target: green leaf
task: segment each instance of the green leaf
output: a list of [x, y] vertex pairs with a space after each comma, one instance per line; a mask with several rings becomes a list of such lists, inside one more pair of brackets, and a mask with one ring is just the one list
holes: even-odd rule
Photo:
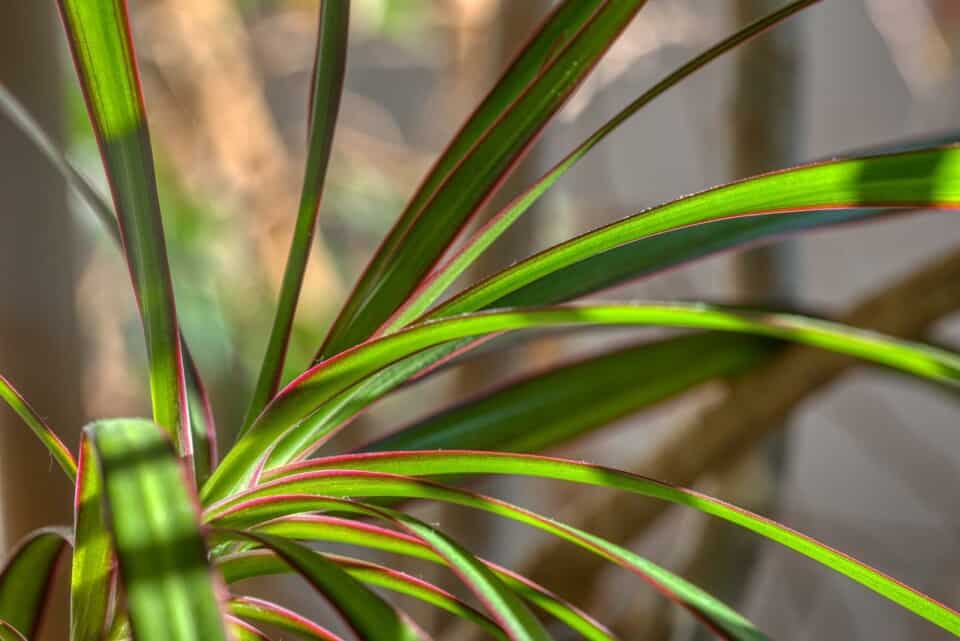
[[208, 564], [206, 546], [200, 530], [196, 510], [196, 499], [189, 487], [186, 471], [176, 457], [162, 431], [147, 421], [136, 419], [116, 419], [94, 423], [86, 429], [100, 463], [108, 523], [115, 546], [134, 638], [138, 641], [225, 641], [227, 637], [218, 599], [217, 580]]
[[390, 320], [384, 331], [388, 332], [404, 326], [419, 316], [445, 292], [468, 267], [508, 229], [551, 187], [570, 169], [599, 143], [644, 107], [713, 60], [734, 49], [740, 44], [821, 0], [798, 0], [777, 11], [754, 22], [695, 57], [665, 77], [631, 103], [587, 138], [560, 162], [490, 220], [468, 240], [464, 247], [442, 266], [438, 268], [424, 281]]
[[950, 209], [960, 207], [960, 147], [945, 147], [813, 164], [759, 176], [713, 189], [660, 206], [598, 229], [544, 251], [491, 277], [436, 308], [427, 317], [434, 318], [455, 315], [502, 303], [506, 296], [564, 268], [637, 240], [684, 227], [722, 219], [763, 214], [864, 207], [920, 207]]
[[714, 378], [734, 375], [753, 367], [773, 351], [773, 342], [747, 336], [714, 334], [691, 334], [623, 348], [564, 366], [547, 370], [460, 404], [395, 432], [362, 448], [364, 452], [458, 448], [529, 452], [539, 451], [580, 436], [619, 418], [641, 410]]
[[324, 595], [338, 611], [359, 637], [367, 641], [419, 641], [423, 638], [416, 629], [389, 604], [333, 563], [307, 547], [279, 537], [254, 532], [220, 531], [219, 536], [240, 541], [247, 540], [269, 548], [299, 573], [320, 593]]
[[44, 528], [33, 532], [18, 544], [0, 572], [0, 619], [25, 637], [31, 638], [36, 634], [52, 585], [58, 560], [68, 544], [68, 535], [59, 528]]
[[115, 559], [103, 512], [103, 484], [92, 445], [86, 434], [81, 437], [80, 452], [80, 470], [76, 486], [74, 514], [74, 552], [72, 560], [70, 603], [70, 641], [102, 641], [105, 632], [110, 604], [112, 579], [115, 571]]
[[960, 373], [960, 358], [949, 352], [832, 323], [793, 315], [719, 308], [697, 303], [651, 303], [632, 305], [580, 306], [521, 309], [482, 313], [426, 323], [368, 343], [314, 367], [288, 386], [266, 410], [248, 434], [237, 443], [204, 487], [203, 498], [207, 505], [243, 487], [252, 477], [265, 453], [281, 463], [298, 452], [277, 452], [274, 447], [278, 439], [295, 434], [304, 435], [303, 447], [309, 447], [316, 414], [323, 404], [356, 383], [403, 358], [445, 342], [515, 330], [564, 326], [651, 325], [707, 329], [754, 334], [789, 340], [853, 356], [942, 382], [956, 384]]
[[230, 630], [235, 640], [236, 641], [272, 641], [263, 632], [246, 622], [229, 615], [226, 618]]
[[454, 141], [377, 251], [330, 331], [321, 352], [325, 356], [336, 354], [368, 338], [403, 302], [451, 244], [460, 230], [498, 187], [553, 116], [641, 8], [646, 0], [621, 0], [601, 4], [591, 0], [568, 0], [552, 15]]
[[[908, 610], [955, 634], [960, 634], [960, 613], [876, 570], [815, 540], [771, 520], [697, 492], [614, 469], [551, 457], [470, 451], [410, 453], [405, 452], [331, 457], [283, 471], [289, 476], [285, 491], [297, 491], [289, 486], [294, 479], [309, 477], [308, 470], [318, 473], [322, 470], [352, 470], [414, 476], [433, 476], [469, 474], [503, 474], [552, 479], [621, 490], [693, 508], [735, 524], [792, 549], [850, 578]], [[353, 496], [362, 496], [357, 483], [336, 482], [337, 490]], [[376, 482], [369, 484], [375, 492]]]
[[71, 482], [75, 481], [77, 473], [77, 464], [71, 452], [51, 427], [44, 420], [26, 401], [7, 379], [0, 374], [0, 397], [24, 422], [36, 435], [63, 470]]
[[[727, 606], [690, 583], [626, 549], [584, 532], [513, 505], [466, 491], [420, 480], [378, 473], [337, 470], [306, 472], [279, 479], [238, 497], [222, 508], [211, 511], [207, 516], [213, 523], [244, 527], [291, 514], [319, 511], [368, 513], [367, 507], [352, 501], [336, 500], [334, 496], [415, 497], [443, 501], [487, 511], [528, 525], [564, 539], [636, 574], [669, 599], [685, 607], [711, 627], [722, 632], [728, 638], [746, 641], [760, 641], [766, 638], [752, 624]], [[559, 611], [547, 609], [590, 639], [608, 639], [609, 634], [587, 616], [579, 616], [576, 610]], [[355, 457], [337, 457], [331, 460], [351, 460]], [[545, 599], [541, 605], [551, 605], [550, 599]], [[263, 527], [270, 527], [278, 522], [274, 520]], [[536, 585], [528, 582], [528, 587], [536, 589]]]
[[279, 295], [279, 299], [269, 341], [255, 388], [240, 434], [245, 431], [276, 392], [282, 375], [287, 347], [316, 226], [326, 172], [331, 152], [335, 125], [339, 108], [346, 62], [350, 4], [348, 0], [334, 2], [321, 2], [310, 105], [308, 152], [303, 186], [296, 224]]
[[58, 0], [70, 47], [112, 190], [125, 252], [143, 321], [149, 361], [151, 394], [155, 421], [170, 434], [181, 453], [188, 454], [192, 452], [175, 307], [153, 166], [152, 153], [127, 17], [126, 0]]
[[[118, 248], [123, 248], [119, 225], [111, 205], [90, 182], [66, 157], [56, 146], [47, 134], [5, 87], [0, 86], [0, 111], [7, 114], [12, 122], [18, 127], [35, 147], [61, 175], [67, 183], [92, 210]], [[205, 481], [216, 459], [216, 433], [214, 419], [199, 372], [181, 330], [180, 337], [183, 352], [185, 381], [187, 390], [193, 440], [195, 472], [199, 483]]]
[[[293, 539], [342, 543], [398, 554], [447, 566], [447, 561], [436, 553], [422, 541], [412, 536], [354, 520], [322, 515], [305, 515], [275, 520], [258, 527], [258, 531]], [[517, 594], [569, 626], [591, 641], [617, 641], [610, 632], [586, 613], [537, 584], [501, 566], [482, 559], [480, 560]], [[257, 564], [263, 561], [248, 561], [246, 556], [254, 553], [241, 553], [222, 558], [221, 567], [228, 582], [258, 570]], [[354, 512], [359, 515], [381, 518], [360, 503], [331, 500], [328, 508]]]
[[[354, 578], [366, 584], [382, 588], [417, 599], [446, 611], [460, 618], [476, 623], [498, 638], [504, 638], [499, 628], [488, 618], [446, 591], [434, 585], [405, 573], [371, 562], [336, 554], [321, 553], [325, 559], [337, 565]], [[285, 561], [269, 550], [259, 549], [228, 556], [220, 560], [218, 565], [228, 583], [251, 578], [285, 573], [292, 570]]]
[[290, 610], [271, 602], [251, 597], [239, 597], [232, 600], [229, 604], [230, 611], [235, 615], [243, 618], [270, 625], [295, 634], [309, 641], [344, 641], [340, 637], [312, 621]]

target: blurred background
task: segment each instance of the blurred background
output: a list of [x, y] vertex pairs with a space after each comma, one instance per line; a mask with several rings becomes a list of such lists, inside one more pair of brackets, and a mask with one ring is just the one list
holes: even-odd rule
[[[240, 419], [263, 350], [295, 213], [304, 154], [306, 105], [316, 28], [317, 0], [131, 0], [131, 15], [142, 71], [181, 320], [208, 385], [225, 442]], [[471, 275], [471, 281], [557, 241], [664, 201], [742, 176], [911, 137], [960, 129], [960, 4], [953, 0], [827, 0], [686, 81], [632, 119], [560, 182]], [[762, 426], [769, 435], [697, 467], [697, 486], [786, 522], [955, 606], [960, 603], [960, 512], [956, 496], [960, 467], [957, 399], [939, 388], [859, 367], [818, 383], [781, 381], [803, 389]], [[551, 6], [548, 0], [354, 0], [346, 85], [318, 237], [296, 326], [288, 376], [304, 369], [354, 280], [433, 159]], [[0, 301], [0, 368], [73, 444], [83, 423], [93, 417], [149, 414], [142, 335], [124, 264], [97, 222], [10, 124], [0, 117]], [[616, 538], [735, 603], [773, 638], [945, 639], [949, 636], [843, 578], [770, 542], [676, 511], [634, 519], [603, 492], [581, 493], [529, 482], [496, 481], [481, 487]], [[608, 293], [611, 297], [734, 301], [797, 308], [840, 317], [939, 258], [958, 261], [960, 229], [951, 214], [933, 213], [804, 236], [744, 254], [719, 256]], [[666, 73], [739, 26], [784, 4], [783, 0], [651, 0], [508, 182], [499, 204], [538, 177], [592, 131]], [[573, 548], [549, 547], [528, 531], [445, 509], [423, 513], [481, 553], [534, 573], [633, 639], [697, 639], [693, 624], [627, 573], [608, 569], [598, 574]], [[22, 99], [89, 176], [106, 189], [95, 146], [52, 2], [4, 0], [0, 4], [0, 81]], [[330, 446], [350, 448], [506, 379], [658, 332], [581, 332], [532, 337], [452, 368], [375, 407]], [[731, 399], [729, 385], [717, 382], [555, 451], [684, 483], [688, 449], [667, 447], [683, 427], [708, 420]], [[0, 411], [0, 469], [5, 549], [31, 527], [68, 520], [69, 489], [56, 468], [6, 409]], [[417, 618], [442, 638], [469, 638], [470, 632], [423, 608]], [[927, 339], [958, 347], [960, 324], [946, 313], [931, 326]], [[283, 583], [288, 604], [305, 612], [316, 605], [292, 580]]]

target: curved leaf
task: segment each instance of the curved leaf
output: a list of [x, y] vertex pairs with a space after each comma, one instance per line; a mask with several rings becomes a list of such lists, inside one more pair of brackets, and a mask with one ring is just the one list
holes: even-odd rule
[[338, 353], [368, 338], [397, 308], [444, 253], [459, 232], [513, 168], [546, 125], [647, 0], [621, 0], [599, 4], [592, 0], [567, 0], [547, 22], [525, 53], [521, 55], [503, 78], [508, 87], [495, 89], [452, 145], [376, 253], [330, 331], [320, 353], [326, 356]]
[[72, 55], [112, 190], [124, 248], [143, 322], [150, 368], [150, 385], [155, 422], [169, 432], [180, 453], [192, 453], [181, 352], [172, 285], [167, 257], [149, 136], [129, 27], [126, 0], [58, 0]]
[[[241, 496], [207, 515], [212, 522], [244, 527], [291, 514], [316, 511], [350, 512], [367, 513], [366, 509], [351, 501], [338, 500], [330, 496], [396, 496], [425, 498], [453, 503], [487, 511], [528, 525], [562, 538], [634, 573], [668, 598], [685, 607], [710, 627], [726, 638], [748, 641], [761, 641], [766, 638], [746, 619], [692, 584], [626, 549], [579, 530], [507, 503], [463, 490], [416, 479], [372, 472], [338, 471], [307, 472], [278, 480]], [[604, 629], [587, 616], [573, 615], [560, 618], [589, 638], [604, 638]]]
[[335, 564], [309, 548], [281, 537], [252, 532], [220, 531], [219, 536], [240, 541], [247, 540], [263, 546], [273, 551], [330, 601], [360, 638], [366, 641], [418, 641], [422, 639], [419, 631], [390, 605]]
[[346, 62], [350, 4], [349, 0], [321, 3], [310, 104], [308, 152], [299, 208], [272, 328], [256, 385], [240, 434], [245, 431], [275, 393], [282, 375], [287, 347], [316, 226], [328, 162], [331, 154], [335, 125], [339, 108]]
[[722, 219], [763, 214], [864, 207], [921, 207], [951, 209], [960, 207], [960, 147], [944, 147], [819, 163], [762, 175], [716, 188], [663, 205], [593, 231], [544, 251], [493, 276], [434, 309], [427, 317], [436, 318], [474, 311], [497, 303], [510, 294], [564, 268], [637, 240], [684, 227]]
[[92, 445], [85, 433], [81, 438], [79, 462], [80, 470], [75, 490], [74, 519], [74, 550], [71, 569], [70, 610], [70, 641], [102, 641], [106, 629], [115, 574], [115, 558], [103, 511], [103, 482]]
[[848, 577], [918, 615], [955, 634], [960, 633], [960, 613], [870, 567], [819, 542], [771, 520], [697, 492], [617, 470], [553, 457], [468, 451], [426, 453], [406, 452], [329, 457], [306, 465], [291, 466], [283, 474], [294, 474], [287, 481], [307, 474], [306, 470], [366, 470], [384, 473], [415, 476], [439, 476], [453, 474], [505, 474], [562, 480], [576, 483], [617, 489], [697, 509], [705, 513], [728, 521], [790, 548]]
[[579, 436], [619, 418], [641, 410], [716, 377], [731, 376], [753, 367], [773, 351], [773, 342], [748, 336], [715, 334], [691, 334], [619, 349], [564, 366], [552, 368], [462, 403], [390, 434], [359, 449], [363, 452], [459, 448], [527, 452], [539, 451]]
[[[499, 628], [488, 618], [448, 592], [420, 579], [378, 564], [337, 554], [321, 553], [325, 559], [338, 565], [348, 574], [361, 582], [415, 598], [479, 625], [498, 638], [505, 638]], [[284, 560], [269, 550], [258, 549], [227, 556], [217, 563], [228, 583], [255, 577], [285, 573], [293, 570]]]
[[[960, 376], [960, 358], [948, 352], [831, 323], [793, 315], [735, 310], [688, 303], [587, 306], [523, 309], [484, 313], [426, 323], [365, 344], [314, 367], [292, 383], [271, 403], [248, 434], [237, 443], [204, 487], [203, 498], [207, 505], [241, 488], [251, 479], [264, 453], [269, 454], [276, 441], [289, 432], [311, 435], [313, 416], [324, 402], [387, 366], [424, 349], [450, 341], [519, 329], [561, 326], [614, 325], [656, 325], [708, 329], [755, 334], [794, 341], [854, 356], [939, 381], [955, 384]], [[292, 453], [272, 453], [278, 463]]]
[[86, 429], [100, 463], [108, 523], [115, 546], [134, 638], [138, 641], [226, 641], [227, 635], [220, 609], [217, 580], [208, 564], [206, 546], [199, 528], [194, 497], [187, 482], [186, 471], [177, 459], [162, 431], [147, 421], [135, 419], [117, 419], [94, 423]]
[[230, 601], [229, 606], [230, 610], [234, 615], [258, 622], [270, 625], [295, 634], [310, 641], [343, 641], [342, 638], [312, 621], [274, 603], [251, 597], [239, 597]]
[[419, 316], [442, 295], [471, 264], [571, 168], [593, 148], [645, 106], [709, 63], [743, 43], [820, 0], [797, 0], [777, 11], [756, 21], [715, 45], [678, 68], [645, 92], [587, 138], [554, 167], [491, 219], [467, 241], [464, 247], [442, 266], [437, 268], [411, 295], [401, 308], [390, 320], [385, 328], [387, 332], [400, 328]]
[[[353, 520], [321, 515], [306, 515], [275, 520], [258, 527], [259, 531], [300, 540], [344, 543], [393, 553], [446, 565], [445, 559], [437, 554], [422, 541], [410, 535]], [[587, 614], [539, 585], [505, 568], [481, 559], [504, 583], [526, 600], [553, 616], [592, 641], [616, 641], [609, 631]], [[354, 512], [366, 516], [376, 516], [356, 502], [335, 501], [331, 498], [329, 508]], [[230, 580], [238, 565], [244, 564], [243, 555], [249, 553], [240, 553], [221, 560], [226, 579]]]
[[[67, 183], [91, 209], [100, 221], [111, 238], [122, 251], [122, 240], [118, 223], [111, 205], [90, 182], [66, 157], [56, 146], [47, 134], [5, 87], [0, 86], [0, 111], [4, 112], [61, 175]], [[185, 377], [193, 438], [195, 472], [199, 483], [205, 481], [217, 459], [215, 422], [199, 372], [181, 330], [180, 337], [183, 354]]]
[[272, 641], [263, 632], [250, 624], [240, 619], [227, 615], [226, 620], [227, 621], [231, 632], [236, 641]]
[[55, 432], [33, 408], [27, 402], [6, 378], [0, 375], [0, 397], [24, 422], [35, 434], [47, 449], [72, 482], [76, 481], [77, 471], [77, 464], [71, 452]]
[[33, 532], [18, 544], [0, 572], [0, 619], [24, 637], [32, 637], [37, 633], [52, 585], [58, 560], [69, 542], [68, 535], [58, 528], [44, 528]]

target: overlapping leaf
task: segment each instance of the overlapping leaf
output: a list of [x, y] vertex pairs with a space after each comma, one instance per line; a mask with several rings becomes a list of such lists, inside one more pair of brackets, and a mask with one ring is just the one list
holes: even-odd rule
[[114, 553], [104, 516], [103, 482], [90, 439], [85, 434], [81, 440], [79, 461], [80, 469], [75, 490], [74, 519], [74, 550], [71, 567], [70, 614], [70, 641], [102, 641], [110, 611], [115, 565]]
[[0, 572], [0, 619], [24, 637], [30, 638], [35, 635], [51, 590], [58, 559], [69, 544], [68, 535], [59, 529], [45, 528], [32, 533], [16, 546]]
[[647, 0], [622, 0], [600, 3], [589, 0], [568, 0], [552, 15], [449, 148], [369, 264], [326, 339], [321, 355], [330, 356], [367, 339], [398, 307], [443, 254], [470, 217], [478, 210], [554, 115]]
[[564, 326], [653, 325], [709, 329], [762, 335], [799, 342], [858, 357], [938, 381], [955, 384], [960, 376], [960, 358], [945, 351], [805, 317], [713, 307], [701, 304], [652, 303], [631, 305], [585, 306], [525, 309], [490, 312], [431, 322], [368, 343], [313, 368], [296, 380], [272, 403], [247, 435], [238, 442], [204, 488], [203, 496], [206, 503], [221, 499], [250, 481], [262, 456], [289, 431], [309, 431], [315, 411], [325, 402], [383, 368], [425, 349], [451, 341], [521, 329]]
[[143, 321], [150, 367], [150, 382], [155, 422], [169, 432], [180, 452], [190, 453], [192, 449], [180, 344], [149, 135], [127, 18], [125, 0], [58, 0], [70, 47], [113, 194], [124, 249]]
[[133, 635], [139, 641], [224, 641], [228, 638], [221, 611], [216, 577], [209, 566], [205, 542], [199, 528], [195, 498], [190, 491], [185, 470], [177, 459], [162, 431], [150, 422], [136, 419], [116, 419], [95, 423], [86, 429], [100, 464], [108, 525], [114, 542]]
[[310, 104], [308, 152], [305, 173], [298, 214], [280, 292], [273, 325], [260, 372], [241, 433], [248, 427], [276, 392], [282, 374], [286, 351], [316, 226], [326, 172], [331, 152], [335, 125], [340, 103], [346, 59], [350, 4], [349, 0], [321, 3], [318, 34]]

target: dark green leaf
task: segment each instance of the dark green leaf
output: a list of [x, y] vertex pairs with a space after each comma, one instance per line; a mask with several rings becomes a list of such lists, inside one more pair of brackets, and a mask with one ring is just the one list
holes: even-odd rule
[[629, 347], [542, 372], [471, 400], [400, 430], [364, 447], [360, 451], [380, 451], [463, 448], [523, 452], [536, 452], [569, 440], [626, 415], [643, 409], [713, 378], [734, 375], [755, 365], [773, 350], [773, 343], [753, 337], [734, 335], [692, 334]]
[[35, 635], [50, 593], [58, 560], [68, 544], [68, 536], [61, 529], [45, 528], [33, 532], [18, 544], [0, 572], [0, 619], [10, 625], [23, 636], [29, 638]]
[[224, 537], [251, 541], [271, 549], [331, 602], [363, 641], [421, 641], [422, 637], [416, 629], [388, 603], [337, 566], [309, 548], [283, 538], [259, 533], [230, 531], [218, 533]]
[[341, 0], [334, 2], [321, 2], [320, 15], [310, 105], [308, 155], [298, 215], [270, 337], [252, 399], [240, 435], [244, 432], [274, 395], [281, 379], [287, 347], [316, 225], [326, 171], [331, 152], [335, 125], [340, 103], [346, 59], [350, 4], [349, 0]]
[[600, 5], [592, 0], [568, 0], [555, 12], [454, 141], [372, 259], [326, 339], [322, 355], [334, 355], [368, 338], [400, 305], [449, 247], [456, 235], [512, 169], [546, 125], [640, 9], [646, 0], [618, 0]]

